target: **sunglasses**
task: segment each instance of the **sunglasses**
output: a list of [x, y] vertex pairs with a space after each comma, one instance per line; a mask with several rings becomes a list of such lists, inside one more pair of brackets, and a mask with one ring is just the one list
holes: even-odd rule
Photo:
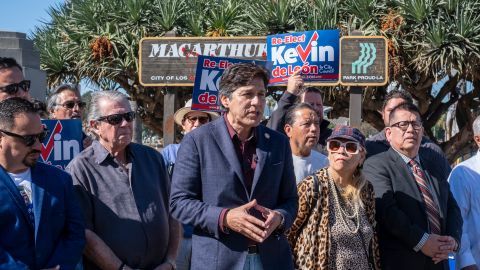
[[360, 146], [358, 142], [346, 141], [348, 142], [342, 142], [338, 140], [333, 139], [327, 142], [327, 149], [329, 152], [336, 153], [343, 153], [342, 149], [341, 151], [342, 146], [346, 153], [351, 154], [358, 154], [360, 150]]
[[3, 130], [0, 130], [0, 132], [4, 133], [5, 135], [21, 139], [25, 144], [27, 146], [31, 146], [36, 143], [37, 138], [41, 144], [49, 134], [48, 130], [44, 129], [41, 133], [28, 135], [21, 135]]
[[0, 87], [0, 91], [4, 92], [10, 95], [14, 95], [19, 91], [17, 90], [21, 89], [26, 92], [28, 92], [30, 88], [31, 81], [29, 80], [24, 80], [18, 83], [14, 83], [6, 86]]
[[209, 121], [209, 117], [203, 116], [195, 116], [191, 117], [186, 117], [185, 119], [191, 124], [193, 124], [198, 120], [200, 124], [204, 124], [208, 122]]
[[85, 102], [81, 101], [67, 101], [62, 104], [57, 104], [67, 109], [72, 109], [77, 105], [79, 109], [81, 109], [85, 108], [86, 104]]
[[128, 122], [132, 122], [135, 118], [135, 113], [133, 112], [126, 112], [128, 113], [118, 114], [114, 114], [106, 116], [99, 117], [97, 120], [97, 121], [101, 121], [109, 123], [111, 125], [117, 125], [121, 123], [122, 123], [123, 119]]
[[420, 130], [422, 127], [422, 122], [418, 121], [400, 121], [396, 123], [395, 123], [389, 126], [394, 127], [396, 127], [402, 130], [402, 131], [406, 131], [411, 124], [412, 126], [412, 128], [416, 131]]

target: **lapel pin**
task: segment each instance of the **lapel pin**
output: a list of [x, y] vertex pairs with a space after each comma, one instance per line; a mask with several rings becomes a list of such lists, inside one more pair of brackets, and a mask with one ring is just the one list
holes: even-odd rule
[[269, 139], [270, 138], [270, 134], [269, 133], [265, 133], [264, 135], [266, 139]]

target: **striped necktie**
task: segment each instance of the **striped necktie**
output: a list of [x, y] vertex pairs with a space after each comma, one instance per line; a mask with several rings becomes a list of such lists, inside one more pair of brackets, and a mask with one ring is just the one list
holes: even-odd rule
[[412, 159], [409, 163], [412, 167], [413, 173], [418, 186], [422, 194], [423, 200], [425, 204], [429, 223], [431, 231], [431, 233], [437, 234], [441, 235], [440, 217], [438, 207], [436, 203], [434, 202], [433, 197], [427, 184], [427, 182], [421, 169], [416, 161]]

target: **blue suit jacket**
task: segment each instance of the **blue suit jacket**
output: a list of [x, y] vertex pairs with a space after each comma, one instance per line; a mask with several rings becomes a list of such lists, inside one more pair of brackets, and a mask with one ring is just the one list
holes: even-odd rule
[[32, 170], [32, 197], [35, 220], [35, 227], [29, 220], [26, 206], [14, 182], [4, 169], [0, 166], [0, 269], [40, 269], [53, 267], [59, 264], [62, 270], [74, 269], [80, 259], [85, 243], [85, 235], [82, 215], [73, 193], [72, 181], [70, 175], [60, 169], [39, 162]]
[[[256, 154], [258, 159], [253, 181], [251, 192], [247, 192], [241, 166], [226, 126], [224, 118], [220, 118], [198, 128], [186, 135], [182, 142], [178, 153], [173, 175], [170, 204], [172, 216], [185, 224], [191, 224], [195, 226], [192, 242], [192, 269], [243, 269], [244, 264], [247, 253], [248, 239], [242, 235], [234, 232], [225, 235], [219, 228], [219, 217], [223, 208], [233, 208], [245, 204], [254, 199], [261, 205], [271, 209], [275, 209], [283, 214], [286, 228], [290, 227], [296, 215], [298, 206], [298, 200], [290, 146], [286, 137], [279, 133], [261, 125], [256, 128], [257, 144]], [[264, 269], [293, 269], [292, 255], [286, 237], [282, 234], [277, 237], [272, 235], [259, 246], [259, 252]]]

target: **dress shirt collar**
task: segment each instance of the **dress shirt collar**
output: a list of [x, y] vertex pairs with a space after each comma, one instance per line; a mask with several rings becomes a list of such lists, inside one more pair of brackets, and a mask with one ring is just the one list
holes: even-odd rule
[[[97, 140], [92, 141], [92, 146], [94, 150], [94, 154], [95, 160], [97, 164], [101, 164], [103, 162], [109, 157], [113, 158], [113, 157], [108, 150]], [[133, 152], [131, 150], [130, 143], [125, 149], [127, 157], [127, 160], [129, 160], [134, 157], [133, 156]]]
[[392, 148], [395, 152], [399, 154], [403, 161], [407, 164], [409, 164], [410, 161], [413, 160], [418, 164], [420, 164], [420, 159], [418, 153], [413, 159], [403, 154], [392, 146]]
[[[233, 140], [235, 137], [239, 140], [240, 140], [239, 136], [230, 123], [227, 117], [227, 113], [223, 113], [225, 114], [223, 115], [227, 128], [229, 134], [231, 139]], [[256, 136], [256, 127], [253, 127], [251, 131], [251, 135], [249, 137], [246, 141], [251, 141], [249, 140], [254, 139], [255, 142]]]

